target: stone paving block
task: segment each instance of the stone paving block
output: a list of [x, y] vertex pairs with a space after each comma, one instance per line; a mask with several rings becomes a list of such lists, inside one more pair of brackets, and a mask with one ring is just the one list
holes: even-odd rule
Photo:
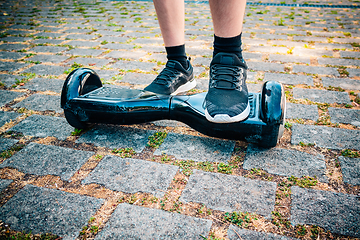
[[164, 211], [157, 209], [147, 208], [139, 206], [123, 203], [118, 205], [111, 217], [102, 231], [98, 233], [95, 240], [108, 239], [162, 239], [166, 240], [181, 239], [202, 239], [201, 235], [207, 237], [211, 229], [212, 221], [210, 220], [197, 218]]
[[333, 87], [340, 87], [344, 89], [355, 90], [360, 90], [360, 80], [351, 79], [347, 78], [334, 78], [322, 77], [323, 86], [326, 87], [332, 86]]
[[53, 75], [57, 76], [65, 73], [63, 72], [68, 69], [67, 68], [62, 66], [59, 66], [47, 65], [37, 64], [21, 72], [23, 73], [34, 73], [38, 75], [44, 76]]
[[11, 91], [1, 90], [0, 91], [0, 97], [1, 95], [0, 102], [0, 107], [4, 106], [5, 104], [10, 102], [17, 98], [18, 98], [24, 95], [24, 93]]
[[60, 102], [60, 96], [48, 95], [38, 94], [34, 94], [18, 103], [13, 106], [15, 108], [23, 108], [21, 107], [31, 110], [39, 111], [43, 111], [50, 110], [59, 113], [63, 111], [59, 104]]
[[14, 180], [4, 179], [0, 179], [0, 192], [6, 189], [13, 181]]
[[[247, 51], [251, 52], [272, 53], [282, 53], [286, 54], [288, 50], [288, 48], [284, 47], [272, 47], [266, 46], [266, 40], [265, 42], [265, 46], [250, 46], [249, 50]], [[253, 41], [251, 40], [250, 40], [251, 42]]]
[[34, 39], [36, 40], [32, 40], [31, 43], [36, 44], [47, 44], [58, 45], [62, 44], [65, 40], [53, 39]]
[[238, 211], [255, 213], [269, 218], [274, 208], [275, 202], [276, 183], [250, 179], [242, 177], [216, 173], [205, 172], [197, 170], [194, 170], [194, 174], [191, 175], [188, 182], [179, 199], [182, 202], [193, 202], [205, 204], [209, 208], [227, 212]]
[[359, 52], [351, 51], [340, 51], [340, 56], [343, 58], [360, 58], [359, 56]]
[[118, 126], [106, 125], [100, 125], [95, 128], [91, 130], [80, 136], [80, 138], [75, 142], [80, 143], [92, 143], [97, 146], [105, 147], [110, 148], [132, 148], [136, 152], [141, 152], [145, 147], [148, 141], [148, 137], [155, 132], [152, 130], [144, 130], [136, 128]]
[[278, 148], [266, 149], [260, 148], [255, 145], [251, 144], [247, 149], [247, 153], [244, 162], [243, 168], [247, 170], [254, 168], [262, 169], [272, 174], [283, 176], [294, 176], [299, 178], [303, 176], [308, 176], [312, 177], [316, 176], [321, 182], [329, 182], [325, 174], [326, 170], [326, 167], [323, 155], [314, 155], [299, 151], [295, 150], [282, 149]]
[[283, 72], [284, 70], [285, 65], [277, 63], [259, 62], [247, 62], [249, 69], [261, 71], [276, 71]]
[[64, 34], [60, 33], [48, 32], [40, 32], [33, 35], [36, 37], [45, 37], [49, 38], [49, 37], [54, 39], [56, 38], [60, 38], [64, 37]]
[[309, 56], [305, 57], [303, 56], [299, 56], [295, 57], [291, 55], [286, 55], [274, 54], [270, 54], [269, 57], [269, 61], [279, 61], [285, 63], [291, 62], [300, 63], [310, 64], [310, 58]]
[[340, 75], [336, 68], [330, 67], [326, 67], [308, 66], [298, 65], [294, 65], [292, 71], [292, 72], [296, 73], [305, 72], [303, 73], [318, 74], [327, 75], [331, 75], [339, 77]]
[[116, 156], [111, 156], [109, 155], [102, 159], [100, 163], [96, 167], [82, 182], [83, 184], [98, 183], [112, 190], [130, 193], [145, 192], [150, 193], [159, 198], [163, 197], [169, 186], [179, 167], [137, 159], [127, 158], [123, 158]]
[[262, 59], [262, 54], [260, 53], [256, 53], [242, 52], [243, 58], [246, 60], [256, 60], [261, 61]]
[[65, 140], [70, 135], [74, 128], [70, 126], [67, 122], [65, 118], [47, 116], [34, 114], [25, 119], [18, 124], [11, 128], [10, 131], [15, 131], [23, 133], [24, 135], [38, 137], [42, 138], [51, 136], [56, 137], [61, 140]]
[[360, 207], [358, 197], [354, 195], [309, 189], [306, 189], [295, 186], [291, 188], [291, 223], [295, 225], [300, 224], [316, 225], [322, 227], [326, 230], [330, 230], [331, 232], [349, 236], [360, 237]]
[[[136, 45], [132, 44], [125, 44], [111, 43], [107, 43], [109, 44], [101, 45], [101, 48], [107, 49], [118, 50], [130, 50], [128, 51], [135, 49]], [[146, 51], [141, 48], [140, 48], [141, 50]], [[151, 48], [153, 48], [152, 46]]]
[[[293, 49], [293, 55], [304, 56], [305, 56], [321, 57], [325, 55], [329, 56], [333, 56], [333, 51], [320, 49], [309, 49], [302, 47], [297, 47]], [[306, 45], [305, 44], [304, 42], [302, 46]]]
[[249, 92], [256, 93], [260, 93], [262, 90], [263, 85], [261, 84], [256, 84], [248, 83], [247, 86]]
[[80, 168], [94, 153], [85, 151], [76, 150], [69, 148], [48, 145], [44, 145], [36, 143], [30, 143], [30, 144], [3, 162], [0, 167], [10, 167], [15, 168], [22, 172], [32, 174], [43, 176], [46, 175], [53, 175], [60, 176], [62, 180], [68, 181]]
[[345, 69], [349, 72], [349, 77], [360, 77], [360, 69], [356, 69], [349, 68]]
[[178, 159], [182, 159], [198, 161], [221, 162], [228, 162], [230, 159], [235, 146], [235, 141], [226, 140], [209, 138], [205, 137], [200, 137], [187, 135], [183, 135], [169, 132], [163, 143], [154, 153], [156, 155], [160, 155], [164, 153], [175, 156]]
[[192, 63], [194, 66], [199, 65], [205, 66], [209, 67], [210, 65], [211, 60], [212, 60], [211, 58], [197, 57], [192, 61]]
[[143, 45], [140, 49], [140, 50], [151, 53], [165, 53], [165, 47], [163, 46], [157, 46]]
[[157, 75], [152, 74], [134, 73], [128, 72], [130, 73], [126, 73], [122, 79], [121, 82], [124, 82], [132, 84], [136, 84], [147, 85], [149, 84], [155, 79]]
[[4, 59], [17, 60], [22, 58], [26, 56], [27, 54], [20, 52], [8, 52], [2, 51], [4, 52], [0, 52], [0, 59]]
[[325, 65], [330, 64], [328, 65], [346, 66], [360, 66], [360, 60], [352, 59], [333, 58], [332, 58], [318, 58], [318, 63], [321, 65]]
[[311, 86], [313, 86], [313, 78], [310, 76], [300, 75], [288, 74], [274, 73], [270, 73], [266, 72], [264, 76], [264, 81], [277, 81], [282, 83], [291, 85], [304, 84]]
[[15, 112], [8, 112], [0, 111], [0, 126], [3, 126], [4, 124], [16, 119], [16, 118], [22, 114]]
[[331, 122], [334, 123], [342, 123], [351, 124], [360, 127], [360, 110], [352, 109], [346, 109], [329, 107], [328, 111], [331, 118]]
[[35, 46], [35, 47], [30, 49], [29, 51], [31, 52], [42, 53], [59, 53], [64, 51], [68, 49], [65, 47], [49, 46]]
[[151, 61], [152, 60], [156, 60], [154, 61], [159, 62], [166, 63], [167, 61], [167, 59], [166, 54], [161, 54], [155, 53], [153, 54], [149, 55], [151, 56], [146, 56], [147, 59]]
[[14, 50], [16, 51], [25, 49], [29, 47], [30, 47], [30, 45], [22, 44], [18, 44], [6, 43], [2, 43], [4, 44], [0, 44], [0, 48], [1, 50], [14, 51]]
[[30, 64], [18, 62], [0, 62], [0, 71], [4, 71], [13, 72], [25, 67], [29, 65]]
[[138, 51], [112, 51], [104, 56], [104, 57], [109, 58], [117, 58], [132, 59], [137, 60], [147, 55], [147, 53], [146, 52]]
[[86, 40], [88, 41], [81, 41], [73, 40], [66, 43], [66, 44], [71, 46], [80, 47], [90, 47], [88, 48], [96, 47], [100, 45], [100, 42], [90, 41]]
[[331, 91], [315, 89], [294, 88], [293, 91], [293, 95], [295, 99], [308, 99], [315, 102], [328, 103], [350, 103], [349, 93], [345, 92]]
[[18, 193], [2, 206], [0, 210], [0, 219], [5, 223], [10, 225], [12, 229], [18, 231], [31, 232], [32, 234], [49, 233], [60, 235], [65, 240], [75, 239], [79, 234], [83, 226], [87, 225], [89, 220], [101, 206], [105, 200], [56, 190], [39, 187], [31, 185], [27, 185], [22, 189]]
[[[315, 43], [314, 45], [315, 49], [323, 48], [331, 50], [338, 49], [347, 49], [351, 50], [354, 48], [349, 44], [344, 44], [328, 43]], [[332, 56], [332, 54], [328, 55], [329, 54], [323, 54], [325, 55]], [[321, 57], [320, 54], [319, 57]]]
[[35, 78], [24, 84], [24, 86], [18, 86], [18, 88], [22, 88], [31, 90], [36, 91], [51, 91], [59, 93], [62, 91], [63, 83], [64, 85], [64, 80], [52, 78]]
[[297, 124], [293, 124], [292, 131], [291, 144], [299, 144], [299, 142], [308, 143], [315, 143], [317, 146], [332, 149], [355, 149], [360, 150], [360, 130], [354, 130], [335, 128], [323, 126], [316, 126]]
[[317, 121], [319, 117], [318, 111], [318, 107], [315, 105], [296, 104], [292, 103], [286, 103], [286, 116], [284, 116], [288, 119], [307, 119], [315, 121]]
[[44, 62], [47, 63], [53, 63], [57, 64], [62, 62], [67, 59], [69, 58], [65, 56], [53, 55], [36, 55], [32, 57], [27, 59], [29, 61], [34, 61], [34, 62], [38, 61], [42, 63]]
[[152, 123], [157, 126], [170, 127], [188, 127], [187, 125], [181, 122], [174, 120], [159, 120], [157, 121], [153, 121]]
[[214, 51], [210, 49], [196, 48], [187, 47], [186, 49], [186, 53], [190, 55], [197, 56], [212, 56], [213, 52]]
[[145, 62], [131, 61], [127, 61], [119, 60], [121, 61], [117, 61], [114, 65], [113, 63], [110, 67], [115, 69], [132, 70], [136, 70], [136, 69], [144, 71], [152, 71], [158, 65], [155, 63]]
[[98, 56], [104, 52], [103, 50], [93, 49], [82, 49], [76, 48], [71, 50], [63, 53], [68, 54], [69, 54], [77, 56], [94, 56], [94, 57]]
[[70, 34], [65, 37], [66, 40], [71, 40], [69, 39], [74, 40], [97, 40], [98, 36], [92, 35], [87, 35], [89, 34], [83, 35], [85, 34], [80, 34], [74, 33], [76, 34]]
[[237, 226], [231, 224], [227, 233], [228, 235], [229, 240], [252, 240], [256, 239], [261, 240], [259, 239], [274, 240], [295, 240], [295, 238], [288, 237], [276, 234], [263, 232], [259, 232], [237, 227]]
[[360, 185], [360, 158], [350, 158], [341, 156], [337, 159], [340, 161], [342, 173], [343, 176], [342, 177], [344, 182], [353, 185]]
[[5, 138], [0, 137], [0, 152], [4, 151], [5, 150], [9, 149], [18, 142], [18, 140]]
[[9, 87], [16, 83], [17, 80], [21, 81], [24, 77], [24, 76], [15, 75], [5, 74], [0, 74], [0, 82], [1, 82], [6, 85], [5, 86]]
[[101, 37], [95, 40], [98, 41], [102, 42], [104, 41], [118, 43], [124, 43], [128, 40], [130, 39], [127, 37], [110, 36], [109, 36], [105, 36]]
[[107, 64], [112, 61], [107, 59], [90, 58], [86, 58], [78, 57], [79, 58], [75, 58], [66, 63], [66, 65], [71, 65], [75, 63], [81, 64], [85, 66], [88, 66], [93, 67], [93, 66], [97, 67], [101, 67], [107, 65]]

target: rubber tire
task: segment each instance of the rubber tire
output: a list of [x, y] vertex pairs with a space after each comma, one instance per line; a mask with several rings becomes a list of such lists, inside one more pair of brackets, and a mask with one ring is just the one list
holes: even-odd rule
[[84, 129], [88, 128], [91, 124], [83, 122], [80, 121], [74, 113], [68, 110], [64, 110], [65, 117], [68, 123], [75, 128], [80, 129]]
[[282, 135], [281, 132], [282, 132], [282, 128], [283, 126], [279, 124], [275, 124], [277, 125], [273, 125], [273, 127], [269, 133], [263, 134], [261, 139], [258, 143], [259, 146], [265, 148], [271, 148], [276, 146]]

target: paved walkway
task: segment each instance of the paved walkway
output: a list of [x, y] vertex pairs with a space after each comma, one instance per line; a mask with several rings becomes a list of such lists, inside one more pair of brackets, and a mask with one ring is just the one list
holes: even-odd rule
[[[321, 7], [247, 6], [243, 35], [244, 55], [249, 67], [247, 83], [251, 92], [259, 92], [264, 81], [275, 80], [284, 83], [287, 96], [287, 118], [285, 133], [277, 147], [267, 150], [243, 142], [209, 138], [176, 121], [164, 121], [128, 126], [96, 125], [86, 131], [76, 131], [67, 124], [59, 102], [63, 82], [70, 69], [85, 65], [96, 70], [104, 82], [114, 87], [143, 89], [160, 72], [166, 61], [162, 40], [153, 5], [149, 2], [72, 1], [58, 0], [54, 1], [1, 1], [0, 18], [0, 97], [0, 206], [1, 234], [14, 234], [18, 231], [35, 234], [50, 233], [68, 239], [290, 239], [354, 239], [360, 236], [360, 52], [359, 9]], [[186, 39], [187, 53], [191, 56], [198, 84], [195, 92], [207, 91], [208, 68], [212, 53], [212, 25], [208, 3], [188, 2], [186, 6]], [[345, 0], [341, 1], [321, 0], [319, 4], [359, 5], [358, 1]], [[315, 1], [284, 0], [284, 3], [311, 4]]]

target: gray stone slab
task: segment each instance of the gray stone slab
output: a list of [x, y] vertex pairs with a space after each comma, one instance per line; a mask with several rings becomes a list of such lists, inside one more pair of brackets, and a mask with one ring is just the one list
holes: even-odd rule
[[93, 49], [86, 49], [74, 48], [76, 49], [72, 49], [69, 51], [65, 52], [65, 54], [77, 55], [82, 56], [95, 56], [95, 57], [103, 53], [104, 52], [103, 50]]
[[83, 34], [70, 34], [66, 36], [65, 39], [67, 40], [71, 39], [71, 40], [75, 39], [76, 40], [93, 40], [99, 37], [97, 36], [91, 35], [85, 34], [87, 35]]
[[4, 71], [13, 72], [25, 67], [29, 65], [30, 64], [18, 62], [0, 62], [0, 71]]
[[147, 54], [146, 52], [138, 51], [112, 51], [104, 56], [104, 57], [109, 58], [119, 58], [128, 59], [132, 59], [136, 60], [141, 58], [145, 56]]
[[352, 130], [346, 129], [334, 128], [323, 126], [316, 126], [297, 124], [293, 124], [292, 131], [291, 144], [299, 144], [299, 142], [308, 143], [315, 143], [317, 146], [326, 148], [335, 149], [355, 149], [360, 150], [360, 130]]
[[352, 59], [333, 58], [332, 58], [318, 58], [318, 63], [321, 65], [325, 65], [330, 64], [328, 65], [346, 66], [360, 66], [360, 60]]
[[276, 71], [283, 72], [284, 70], [285, 65], [277, 63], [261, 62], [247, 62], [249, 69], [260, 71]]
[[148, 85], [149, 84], [155, 79], [157, 75], [151, 74], [133, 73], [129, 72], [131, 73], [126, 73], [122, 79], [121, 82], [124, 82], [132, 84]]
[[31, 90], [36, 91], [51, 91], [59, 93], [62, 91], [63, 83], [64, 85], [64, 80], [52, 78], [35, 78], [24, 84], [24, 86], [20, 86], [17, 88], [22, 88]]
[[1, 82], [6, 85], [5, 86], [9, 87], [15, 84], [18, 79], [19, 81], [23, 79], [25, 77], [23, 76], [16, 75], [4, 74], [0, 74], [0, 82]]
[[126, 61], [120, 60], [110, 66], [112, 68], [116, 69], [131, 70], [135, 70], [150, 71], [154, 70], [154, 68], [158, 65], [155, 63], [146, 62], [132, 61]]
[[0, 44], [0, 48], [1, 50], [14, 51], [14, 50], [16, 51], [25, 49], [29, 47], [30, 47], [30, 45], [22, 44], [16, 44], [6, 43], [2, 43], [4, 44]]
[[331, 232], [349, 236], [360, 237], [360, 206], [358, 197], [354, 195], [324, 191], [309, 189], [305, 189], [295, 186], [291, 188], [291, 223], [295, 225], [300, 224], [316, 225], [322, 227], [326, 230], [330, 230]]
[[7, 52], [4, 51], [0, 52], [0, 59], [17, 60], [22, 58], [26, 56], [27, 55], [26, 53], [18, 52]]
[[53, 75], [57, 76], [65, 73], [63, 72], [68, 69], [67, 68], [62, 66], [59, 66], [47, 65], [37, 64], [21, 72], [23, 73], [34, 73], [38, 75], [45, 76]]
[[315, 102], [328, 103], [350, 103], [349, 93], [345, 92], [331, 91], [315, 89], [294, 88], [293, 91], [293, 95], [295, 99], [308, 99]]
[[331, 118], [331, 122], [336, 123], [342, 123], [351, 124], [360, 127], [360, 110], [353, 109], [349, 109], [335, 108], [330, 107], [328, 110]]
[[360, 69], [354, 68], [356, 69], [352, 68], [348, 68], [346, 69], [349, 73], [349, 77], [360, 77]]
[[55, 117], [40, 115], [36, 115], [34, 114], [25, 119], [18, 124], [11, 128], [10, 131], [15, 131], [23, 133], [25, 135], [43, 138], [43, 137], [47, 137], [51, 136], [56, 137], [61, 140], [65, 140], [70, 135], [74, 128], [70, 126], [67, 122], [65, 118]]
[[192, 61], [192, 63], [194, 66], [199, 65], [207, 67], [209, 67], [212, 59], [211, 58], [197, 57]]
[[242, 228], [240, 228], [236, 226], [231, 224], [228, 231], [227, 232], [229, 240], [252, 240], [256, 239], [261, 240], [259, 239], [274, 240], [295, 240], [295, 238], [288, 237], [276, 234], [263, 232], [259, 232]]
[[310, 57], [300, 56], [295, 57], [292, 55], [288, 55], [274, 54], [270, 54], [269, 57], [269, 61], [279, 61], [285, 63], [291, 62], [300, 63], [310, 64]]
[[31, 43], [36, 44], [49, 44], [56, 45], [61, 44], [66, 40], [52, 39], [37, 39], [32, 41], [31, 42]]
[[31, 185], [27, 185], [22, 189], [18, 193], [2, 206], [0, 210], [0, 219], [7, 224], [9, 224], [13, 230], [19, 231], [30, 232], [33, 234], [48, 233], [50, 232], [61, 236], [65, 240], [75, 239], [79, 234], [83, 226], [86, 226], [89, 220], [101, 206], [105, 200], [77, 194], [64, 192], [59, 190], [43, 188]]
[[266, 149], [260, 148], [252, 144], [247, 148], [246, 157], [244, 161], [243, 168], [247, 170], [254, 168], [262, 169], [270, 173], [282, 176], [294, 176], [299, 178], [303, 176], [308, 176], [312, 177], [316, 176], [320, 181], [324, 182], [328, 182], [327, 178], [325, 174], [326, 170], [326, 167], [323, 154], [314, 155], [299, 151], [295, 150], [282, 149], [278, 148]]
[[30, 144], [3, 162], [0, 167], [10, 167], [15, 168], [22, 172], [32, 174], [43, 176], [44, 175], [53, 175], [60, 176], [62, 180], [68, 181], [80, 168], [94, 153], [67, 148], [55, 146], [38, 144], [36, 143], [30, 143]]
[[31, 110], [39, 111], [43, 111], [50, 110], [59, 113], [63, 111], [59, 104], [60, 102], [60, 96], [48, 95], [38, 94], [34, 94], [16, 104], [12, 107], [19, 108], [17, 107], [22, 107]]
[[346, 183], [354, 185], [360, 185], [360, 158], [350, 158], [341, 156], [338, 158], [340, 162], [343, 180]]
[[99, 68], [108, 64], [108, 63], [112, 61], [107, 59], [90, 58], [86, 58], [78, 57], [80, 58], [75, 58], [67, 62], [66, 65], [71, 65], [75, 63], [81, 64], [85, 66], [91, 66], [99, 67]]
[[17, 98], [18, 98], [24, 95], [24, 93], [12, 91], [2, 90], [0, 90], [0, 97], [1, 95], [0, 102], [0, 107], [4, 106], [5, 104], [10, 102]]
[[295, 103], [286, 103], [286, 116], [284, 116], [288, 119], [307, 119], [315, 121], [317, 121], [319, 116], [318, 111], [318, 107], [315, 105], [293, 104]]
[[0, 179], [0, 192], [6, 189], [9, 185], [10, 184], [14, 181], [13, 180], [5, 179]]
[[3, 126], [4, 124], [16, 119], [16, 118], [22, 114], [15, 112], [8, 112], [0, 111], [0, 126]]
[[33, 48], [32, 48], [28, 51], [32, 52], [41, 53], [59, 53], [64, 51], [68, 49], [66, 47], [50, 46], [37, 46]]
[[91, 48], [92, 47], [96, 47], [100, 45], [100, 42], [90, 41], [85, 41], [87, 40], [81, 41], [73, 40], [66, 43], [66, 45], [68, 45], [78, 47], [87, 47]]
[[178, 167], [174, 166], [136, 159], [128, 158], [123, 158], [116, 156], [106, 156], [86, 178], [81, 182], [85, 184], [94, 183], [103, 185], [112, 190], [130, 193], [145, 192], [150, 193], [159, 198], [163, 197], [178, 169]]
[[327, 75], [331, 75], [339, 77], [340, 75], [336, 68], [328, 67], [307, 66], [300, 65], [294, 65], [293, 68], [292, 72], [297, 73], [303, 72], [305, 73], [316, 74]]
[[360, 90], [360, 80], [345, 78], [334, 78], [322, 77], [323, 86], [326, 87], [332, 86], [333, 87], [340, 87], [344, 89], [355, 90]]
[[264, 81], [277, 81], [282, 83], [291, 85], [304, 84], [311, 86], [313, 86], [313, 78], [310, 76], [300, 75], [288, 74], [274, 73], [270, 73], [266, 72], [264, 76]]
[[196, 218], [176, 213], [167, 212], [162, 210], [142, 207], [125, 203], [122, 203], [117, 207], [104, 228], [95, 238], [96, 240], [107, 239], [145, 239], [143, 240], [158, 239], [170, 240], [177, 239], [202, 239], [201, 236], [208, 236], [211, 228], [212, 222], [211, 220]]
[[10, 148], [18, 142], [18, 140], [5, 138], [0, 137], [0, 152], [6, 150]]
[[132, 148], [136, 152], [141, 152], [145, 147], [148, 141], [148, 137], [155, 132], [152, 130], [144, 130], [135, 128], [118, 126], [106, 125], [99, 125], [99, 126], [91, 130], [80, 136], [80, 138], [75, 142], [80, 143], [84, 142], [88, 143], [92, 143], [98, 146], [112, 148]]
[[[107, 49], [118, 50], [131, 50], [135, 49], [136, 46], [132, 44], [125, 44], [111, 43], [107, 43], [109, 44], [101, 45], [101, 48]], [[144, 51], [141, 47], [140, 49]]]
[[69, 58], [67, 56], [51, 55], [42, 55], [38, 54], [38, 55], [32, 57], [25, 60], [31, 61], [35, 61], [33, 62], [40, 61], [42, 64], [43, 62], [48, 63], [53, 63], [58, 64]]
[[[342, 44], [326, 43], [315, 43], [314, 45], [315, 49], [323, 48], [332, 50], [335, 49], [347, 49], [351, 50], [354, 48], [349, 44]], [[317, 55], [320, 57], [321, 57], [321, 55]], [[324, 54], [324, 55], [328, 55], [329, 56], [328, 54]], [[329, 55], [332, 56], [332, 54]]]
[[[266, 41], [262, 42], [261, 40], [260, 44], [264, 44], [265, 46], [251, 46], [250, 47], [248, 51], [252, 52], [269, 53], [281, 53], [286, 54], [288, 50], [288, 48], [284, 47], [272, 47], [266, 46], [266, 45]], [[254, 43], [253, 44], [253, 45], [257, 43], [251, 40], [249, 40]], [[249, 42], [248, 44], [250, 44]]]
[[[294, 55], [302, 56], [306, 56], [321, 57], [325, 55], [329, 56], [333, 56], [333, 51], [320, 49], [309, 49], [297, 47], [295, 49], [294, 47], [293, 51], [292, 51]], [[303, 45], [304, 47], [304, 42]]]
[[184, 159], [198, 161], [221, 162], [228, 162], [230, 159], [235, 146], [235, 141], [226, 140], [201, 137], [187, 135], [183, 135], [169, 132], [163, 143], [154, 153], [156, 155], [161, 155], [163, 152], [169, 155], [173, 155], [179, 159]]
[[340, 56], [343, 58], [360, 58], [359, 53], [360, 52], [350, 51], [340, 51]]
[[128, 40], [131, 40], [127, 37], [123, 37], [113, 36], [105, 36], [101, 37], [95, 40], [98, 41], [102, 42], [104, 41], [111, 42], [120, 43], [124, 43]]
[[275, 202], [276, 183], [250, 179], [242, 177], [217, 173], [205, 172], [197, 170], [194, 170], [194, 174], [191, 175], [187, 184], [179, 200], [183, 202], [191, 202], [202, 203], [206, 205], [206, 207], [216, 210], [225, 211], [227, 212], [238, 211], [255, 213], [269, 218], [274, 208]]
[[262, 54], [260, 53], [256, 53], [242, 52], [243, 57], [246, 61], [249, 60], [256, 60], [261, 61], [262, 59]]

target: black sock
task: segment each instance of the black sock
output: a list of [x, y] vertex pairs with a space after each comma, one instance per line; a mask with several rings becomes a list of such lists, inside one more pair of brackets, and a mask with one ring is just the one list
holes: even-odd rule
[[169, 47], [165, 47], [167, 54], [167, 59], [170, 60], [175, 60], [181, 63], [182, 66], [186, 69], [188, 68], [187, 57], [186, 58], [185, 48], [185, 44], [182, 45]]
[[214, 42], [213, 46], [214, 46], [213, 56], [214, 58], [216, 54], [220, 52], [233, 53], [234, 53], [241, 59], [239, 60], [243, 60], [242, 53], [241, 44], [242, 46], [241, 37], [241, 32], [240, 35], [233, 37], [227, 38], [219, 37], [214, 34]]

